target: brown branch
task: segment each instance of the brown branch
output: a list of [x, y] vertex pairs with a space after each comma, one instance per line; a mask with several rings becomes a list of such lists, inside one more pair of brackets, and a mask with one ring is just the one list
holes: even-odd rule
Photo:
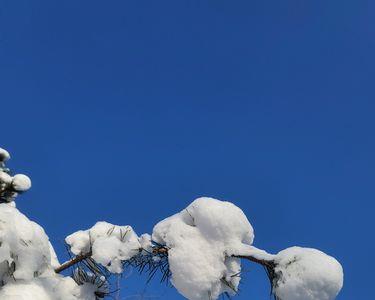
[[91, 250], [90, 252], [83, 254], [75, 256], [75, 257], [68, 261], [62, 264], [58, 267], [55, 270], [56, 273], [60, 273], [65, 270], [74, 265], [90, 257], [91, 257], [92, 253]]
[[[58, 267], [55, 270], [56, 273], [60, 273], [65, 270], [74, 265], [92, 256], [92, 252], [90, 251], [87, 253], [83, 254], [75, 256], [75, 257], [68, 261], [62, 264]], [[233, 257], [249, 260], [250, 261], [261, 265], [265, 267], [270, 268], [274, 267], [274, 262], [271, 260], [262, 260], [250, 255], [233, 255]], [[168, 248], [164, 247], [156, 247], [152, 250], [154, 254], [161, 254], [168, 255]]]
[[259, 264], [265, 267], [272, 267], [274, 266], [274, 262], [271, 260], [264, 260], [258, 259], [252, 256], [238, 255], [237, 257], [236, 255], [232, 257], [234, 257], [248, 260], [255, 263]]

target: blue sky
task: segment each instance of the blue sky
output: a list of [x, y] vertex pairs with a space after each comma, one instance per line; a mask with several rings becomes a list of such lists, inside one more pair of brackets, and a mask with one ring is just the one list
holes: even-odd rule
[[[198, 196], [210, 196], [234, 202], [244, 210], [256, 230], [256, 246], [275, 252], [292, 245], [316, 247], [337, 257], [344, 266], [346, 284], [338, 300], [370, 299], [372, 294], [372, 267], [368, 257], [375, 251], [373, 235], [375, 148], [374, 135], [375, 5], [374, 1], [270, 1], [194, 1], [9, 1], [0, 2], [0, 103], [2, 130], [0, 144], [14, 155], [10, 165], [14, 170], [28, 173], [33, 179], [33, 190], [18, 200], [18, 208], [45, 227], [62, 260], [66, 258], [62, 240], [71, 232], [90, 227], [98, 220], [133, 225], [138, 233], [149, 232], [157, 221], [178, 211]], [[147, 286], [145, 278], [133, 274], [123, 281], [122, 297], [144, 292], [148, 299], [183, 299], [174, 290], [154, 282]], [[260, 267], [245, 264], [246, 271], [238, 299], [269, 299], [268, 282]]]

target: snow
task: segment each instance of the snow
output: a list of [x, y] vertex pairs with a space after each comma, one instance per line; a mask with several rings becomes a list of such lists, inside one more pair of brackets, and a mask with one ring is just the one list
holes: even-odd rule
[[0, 162], [4, 162], [10, 159], [10, 155], [8, 151], [2, 148], [0, 148]]
[[147, 252], [147, 253], [151, 253], [152, 251], [152, 240], [151, 235], [147, 234], [142, 234], [139, 239], [139, 241], [141, 248]]
[[54, 249], [51, 243], [49, 241], [49, 246], [51, 261], [51, 265], [53, 269], [54, 269], [60, 266], [60, 263], [58, 259]]
[[0, 172], [0, 182], [6, 185], [10, 185], [11, 184], [13, 179], [12, 176], [11, 177], [8, 173], [1, 171]]
[[[154, 228], [152, 236], [143, 233], [139, 238], [130, 226], [118, 226], [103, 222], [98, 222], [91, 229], [79, 231], [67, 237], [66, 241], [71, 247], [72, 252], [77, 255], [92, 251], [92, 258], [113, 273], [122, 273], [122, 262], [140, 253], [141, 249], [152, 253], [152, 241], [168, 247], [168, 260], [172, 276], [172, 283], [183, 296], [191, 300], [206, 299], [216, 299], [224, 292], [235, 294], [241, 279], [240, 275], [241, 267], [240, 259], [232, 256], [251, 256], [257, 259], [273, 262], [275, 266], [275, 277], [273, 293], [281, 300], [333, 300], [339, 292], [343, 284], [343, 271], [341, 265], [333, 258], [318, 250], [308, 248], [292, 247], [273, 255], [252, 246], [254, 237], [253, 228], [241, 210], [233, 204], [209, 198], [199, 198], [182, 211], [158, 223]], [[80, 281], [54, 273], [54, 269], [60, 265], [54, 250], [43, 229], [21, 213], [10, 203], [2, 203], [0, 207], [0, 299], [11, 300], [95, 300], [95, 291], [106, 289], [107, 285], [99, 285], [90, 281]]]
[[12, 184], [13, 188], [18, 192], [24, 192], [30, 189], [31, 187], [31, 181], [29, 177], [23, 174], [18, 174], [13, 177]]
[[76, 255], [88, 253], [91, 249], [92, 253], [92, 257], [95, 261], [108, 269], [108, 271], [115, 273], [122, 273], [122, 261], [127, 260], [139, 253], [141, 248], [138, 237], [131, 226], [119, 226], [104, 222], [97, 222], [91, 229], [78, 231], [70, 235], [66, 239], [66, 243], [71, 247], [71, 251]]
[[[0, 262], [7, 262], [10, 266], [13, 262], [16, 266], [16, 269], [13, 274], [15, 280], [21, 279], [28, 280], [33, 278], [36, 273], [40, 274], [47, 269], [51, 261], [48, 239], [43, 229], [37, 224], [29, 220], [15, 208], [5, 204], [0, 204], [0, 235], [1, 248]], [[2, 280], [7, 280], [3, 274]]]
[[334, 258], [316, 249], [296, 247], [291, 247], [280, 252], [276, 255], [275, 260], [276, 266], [275, 270], [278, 278], [274, 292], [281, 300], [331, 300], [335, 298], [343, 286], [343, 270], [339, 262]]
[[5, 149], [0, 148], [0, 202], [10, 202], [14, 201], [18, 194], [26, 191], [31, 188], [31, 179], [27, 176], [22, 174], [18, 174], [13, 177], [10, 175], [10, 171], [5, 165], [5, 161], [9, 159], [10, 157], [9, 153]]
[[239, 273], [241, 269], [240, 260], [226, 255], [226, 251], [235, 251], [246, 245], [251, 245], [254, 238], [253, 228], [242, 211], [232, 203], [221, 201], [211, 198], [198, 198], [182, 211], [158, 223], [153, 229], [152, 240], [169, 248], [168, 255], [169, 266], [172, 273], [172, 283], [183, 296], [191, 300], [206, 299], [217, 299], [222, 293], [227, 292], [233, 294], [237, 291], [240, 278]]
[[0, 299], [9, 300], [95, 300], [95, 286], [90, 284], [78, 285], [76, 283], [71, 277], [63, 277], [59, 275], [51, 275], [51, 276], [35, 278], [33, 281], [14, 281], [4, 286], [0, 291]]
[[41, 285], [40, 285], [35, 282], [30, 282], [24, 283], [18, 283], [8, 284], [1, 290], [0, 295], [0, 299], [15, 300], [38, 299], [44, 300], [45, 299], [50, 299], [49, 295], [45, 288]]
[[275, 255], [266, 252], [265, 250], [259, 249], [253, 246], [247, 245], [243, 245], [240, 247], [235, 248], [237, 249], [230, 249], [226, 252], [228, 256], [250, 256], [256, 259], [266, 261], [273, 261], [275, 257]]
[[59, 265], [55, 252], [47, 236], [42, 228], [36, 223], [31, 221], [21, 213], [12, 205], [4, 203], [0, 205], [0, 299], [9, 300], [95, 300], [94, 292], [97, 288], [92, 284], [87, 283], [79, 286], [72, 278], [59, 275], [54, 272], [55, 266]]

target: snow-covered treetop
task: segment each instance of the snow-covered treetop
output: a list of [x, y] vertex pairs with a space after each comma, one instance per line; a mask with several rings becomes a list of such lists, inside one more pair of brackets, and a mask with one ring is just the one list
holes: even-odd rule
[[[128, 268], [135, 268], [144, 271], [148, 271], [151, 278], [159, 269], [163, 280], [169, 280], [183, 296], [190, 300], [215, 299], [224, 294], [229, 296], [237, 294], [241, 278], [241, 261], [244, 259], [264, 266], [272, 285], [272, 293], [277, 300], [333, 300], [342, 288], [343, 282], [343, 269], [337, 260], [318, 250], [309, 248], [293, 247], [283, 250], [277, 254], [270, 254], [253, 246], [255, 231], [243, 211], [232, 203], [209, 198], [198, 198], [180, 212], [161, 221], [154, 227], [151, 235], [147, 234], [137, 235], [130, 225], [119, 226], [104, 222], [98, 222], [91, 229], [77, 231], [66, 238], [66, 242], [74, 258], [64, 263], [60, 264], [45, 232], [39, 225], [31, 221], [14, 207], [13, 202], [15, 196], [31, 188], [31, 180], [25, 175], [11, 175], [4, 162], [10, 157], [7, 151], [0, 149], [0, 249], [0, 299], [11, 300], [92, 300], [105, 298], [110, 291], [108, 278], [110, 274], [117, 274]], [[71, 276], [62, 276], [66, 269], [72, 269]]]
[[6, 166], [5, 164], [10, 158], [9, 152], [4, 149], [0, 148], [0, 203], [5, 202], [10, 202], [14, 201], [17, 196], [22, 193], [25, 192], [31, 188], [31, 181], [29, 177], [25, 175], [21, 174], [17, 174], [13, 176], [10, 170]]

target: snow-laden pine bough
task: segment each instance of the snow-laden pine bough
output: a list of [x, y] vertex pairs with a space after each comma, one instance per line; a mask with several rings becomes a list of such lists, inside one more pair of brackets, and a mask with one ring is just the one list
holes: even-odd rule
[[[275, 254], [270, 254], [253, 246], [254, 234], [252, 227], [242, 210], [231, 203], [208, 198], [198, 198], [180, 212], [156, 224], [151, 235], [145, 234], [138, 236], [130, 226], [119, 226], [99, 221], [91, 229], [77, 231], [66, 238], [66, 244], [72, 256], [71, 260], [60, 264], [43, 228], [31, 221], [16, 209], [14, 201], [18, 195], [28, 190], [31, 186], [31, 180], [25, 175], [12, 176], [10, 170], [6, 168], [5, 163], [10, 157], [7, 151], [0, 149], [0, 299], [19, 300], [91, 300], [104, 298], [111, 293], [109, 281], [110, 274], [121, 274], [125, 268], [135, 267], [141, 272], [148, 272], [150, 280], [156, 272], [161, 271], [161, 281], [169, 282], [185, 297], [192, 300], [205, 299], [217, 299], [221, 296], [233, 296], [237, 293], [241, 277], [241, 260], [245, 259], [264, 266], [271, 283], [271, 292], [275, 299], [286, 300], [330, 300], [336, 297], [343, 285], [343, 269], [337, 260], [316, 249], [292, 247]], [[71, 270], [71, 276], [62, 276], [63, 270]]]

